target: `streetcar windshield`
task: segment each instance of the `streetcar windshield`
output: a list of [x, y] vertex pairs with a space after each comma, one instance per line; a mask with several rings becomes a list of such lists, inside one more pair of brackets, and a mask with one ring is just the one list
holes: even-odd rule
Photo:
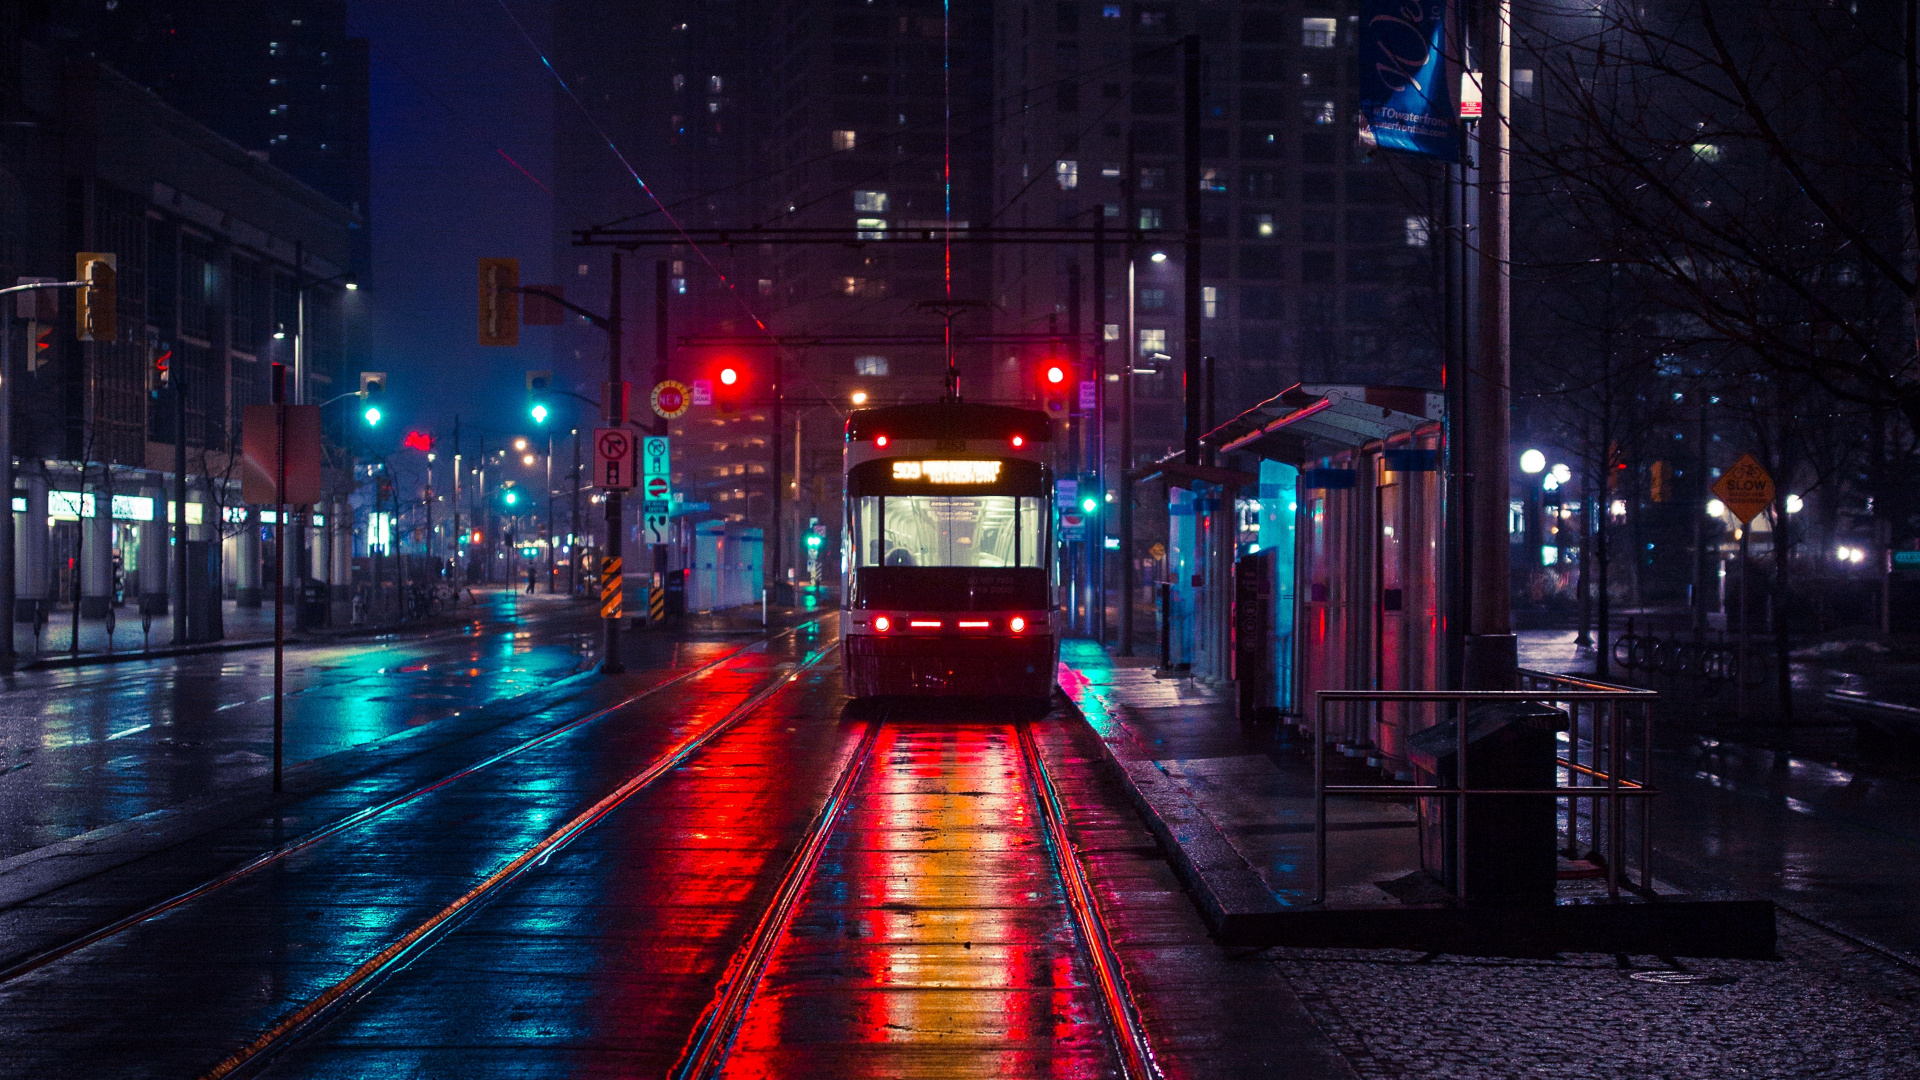
[[859, 566], [979, 567], [1042, 567], [1041, 553], [1047, 550], [1043, 533], [1048, 523], [1044, 498], [1007, 495], [877, 495], [858, 497], [853, 518], [853, 549]]

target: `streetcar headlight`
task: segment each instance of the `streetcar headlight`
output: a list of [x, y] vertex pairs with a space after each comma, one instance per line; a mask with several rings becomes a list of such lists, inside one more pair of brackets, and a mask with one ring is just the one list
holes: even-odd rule
[[886, 616], [882, 615], [875, 617], [872, 621], [872, 626], [875, 631], [884, 633], [890, 630], [891, 624], [890, 619]]
[[1027, 623], [1024, 617], [1016, 615], [1009, 620], [1009, 630], [1016, 635], [1025, 631]]

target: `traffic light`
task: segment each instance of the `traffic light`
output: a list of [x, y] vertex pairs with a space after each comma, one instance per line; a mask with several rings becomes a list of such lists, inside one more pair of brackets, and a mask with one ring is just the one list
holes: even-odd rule
[[403, 447], [423, 453], [431, 452], [433, 448], [433, 440], [429, 433], [418, 431], [410, 431], [403, 437]]
[[112, 341], [116, 335], [116, 261], [113, 253], [81, 252], [76, 254], [76, 280], [87, 283], [77, 292], [76, 317], [78, 339], [84, 341]]
[[359, 373], [360, 390], [358, 392], [363, 404], [363, 418], [369, 427], [377, 426], [383, 415], [378, 403], [383, 400], [387, 378], [386, 373], [364, 371]]
[[519, 342], [520, 304], [518, 259], [513, 258], [481, 258], [479, 262], [479, 344], [483, 346], [517, 346]]
[[519, 499], [518, 492], [509, 487], [503, 490], [501, 498], [503, 505], [509, 508], [517, 507]]
[[714, 405], [721, 414], [729, 415], [738, 412], [741, 406], [745, 388], [744, 369], [733, 363], [725, 363], [716, 370], [713, 385]]
[[150, 393], [155, 395], [173, 389], [172, 352], [171, 346], [162, 342], [156, 342], [151, 346], [152, 360], [148, 367]]
[[52, 361], [51, 351], [54, 326], [50, 323], [33, 322], [29, 324], [29, 336], [33, 343], [27, 361], [27, 369], [29, 373], [34, 373]]
[[1050, 361], [1042, 366], [1040, 380], [1043, 405], [1049, 415], [1064, 417], [1068, 412], [1069, 390], [1072, 384], [1071, 372], [1067, 364], [1057, 361]]
[[551, 379], [551, 371], [526, 371], [526, 387], [530, 416], [536, 424], [544, 424], [550, 414], [548, 402]]

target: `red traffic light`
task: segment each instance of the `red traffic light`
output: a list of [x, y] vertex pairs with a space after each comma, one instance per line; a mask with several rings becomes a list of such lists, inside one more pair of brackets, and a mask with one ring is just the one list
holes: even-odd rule
[[432, 450], [432, 438], [427, 432], [411, 431], [404, 436], [403, 444], [406, 448], [422, 452], [428, 452]]
[[1066, 380], [1066, 372], [1064, 367], [1058, 364], [1052, 364], [1047, 367], [1045, 373], [1046, 382], [1055, 385], [1063, 384]]
[[722, 385], [727, 386], [734, 386], [739, 380], [739, 373], [734, 367], [728, 366], [720, 369], [719, 374], [719, 380]]

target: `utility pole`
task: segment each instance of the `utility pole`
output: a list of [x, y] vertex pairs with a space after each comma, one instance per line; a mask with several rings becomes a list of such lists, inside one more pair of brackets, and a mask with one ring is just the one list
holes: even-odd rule
[[272, 367], [272, 401], [275, 406], [276, 426], [275, 476], [274, 633], [273, 678], [273, 748], [272, 791], [281, 793], [284, 719], [284, 618], [286, 542], [289, 535], [286, 492], [287, 367], [276, 362]]
[[1119, 468], [1122, 597], [1119, 606], [1120, 632], [1117, 654], [1127, 657], [1133, 656], [1135, 562], [1133, 488], [1134, 478], [1133, 427], [1134, 367], [1137, 361], [1136, 290], [1136, 245], [1132, 237], [1138, 236], [1136, 199], [1137, 167], [1133, 136], [1130, 129], [1126, 139], [1126, 160], [1123, 184], [1123, 203], [1128, 239], [1123, 248], [1126, 271], [1126, 335], [1121, 358], [1121, 398]]
[[578, 427], [571, 430], [573, 447], [572, 496], [569, 553], [569, 573], [570, 595], [578, 597], [579, 549], [581, 545], [579, 496], [580, 492], [581, 453]]
[[[653, 375], [653, 385], [657, 386], [669, 377], [669, 351], [668, 336], [669, 328], [670, 266], [668, 260], [656, 260], [655, 303], [655, 341]], [[669, 559], [667, 544], [655, 544], [653, 548], [653, 585], [664, 588]], [[653, 422], [654, 435], [664, 437], [670, 434], [670, 421], [656, 415]]]
[[187, 467], [185, 435], [186, 415], [186, 384], [185, 373], [177, 363], [168, 376], [173, 392], [175, 496], [174, 501], [174, 536], [175, 594], [177, 598], [173, 613], [174, 641], [175, 645], [186, 644], [188, 637], [188, 531], [186, 513]]
[[1202, 378], [1201, 361], [1201, 165], [1200, 38], [1191, 34], [1183, 41], [1184, 107], [1184, 214], [1185, 218], [1184, 269], [1184, 460], [1190, 467], [1199, 465]]
[[1095, 439], [1096, 449], [1093, 458], [1102, 511], [1098, 520], [1099, 537], [1096, 576], [1094, 638], [1104, 644], [1106, 635], [1107, 580], [1105, 568], [1106, 507], [1105, 500], [1107, 467], [1106, 446], [1107, 415], [1106, 410], [1106, 282], [1105, 207], [1096, 210], [1092, 270], [1094, 341], [1090, 366], [1095, 382], [1095, 416], [1090, 435]]
[[459, 567], [463, 535], [461, 530], [459, 509], [461, 492], [462, 457], [460, 451], [460, 418], [456, 413], [453, 426], [453, 480], [451, 488], [451, 541], [449, 561], [450, 568], [458, 569], [463, 579], [465, 572], [464, 567]]
[[1479, 190], [1477, 346], [1470, 361], [1464, 396], [1468, 423], [1465, 463], [1471, 477], [1467, 513], [1471, 523], [1469, 627], [1463, 676], [1465, 689], [1512, 689], [1517, 681], [1517, 644], [1511, 625], [1508, 527], [1511, 426], [1510, 271], [1509, 201], [1511, 172], [1509, 124], [1510, 0], [1494, 0], [1483, 5], [1473, 47], [1481, 73], [1483, 112], [1477, 131]]
[[[622, 428], [627, 420], [627, 398], [622, 361], [623, 342], [622, 311], [622, 253], [616, 248], [611, 254], [611, 282], [608, 321], [608, 361], [609, 369], [605, 406], [605, 418], [609, 427]], [[605, 493], [606, 519], [606, 548], [602, 572], [611, 576], [611, 587], [616, 590], [623, 589], [622, 491], [610, 487]], [[625, 669], [619, 653], [620, 635], [620, 605], [616, 602], [614, 618], [603, 618], [605, 629], [605, 653], [602, 670], [607, 674], [623, 674]]]

